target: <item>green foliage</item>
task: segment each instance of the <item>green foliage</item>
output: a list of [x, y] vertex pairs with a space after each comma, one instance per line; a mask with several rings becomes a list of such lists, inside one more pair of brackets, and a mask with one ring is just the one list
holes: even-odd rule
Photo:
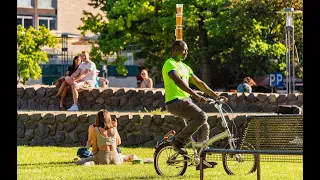
[[103, 61], [103, 56], [100, 51], [98, 46], [94, 43], [92, 43], [92, 47], [90, 53], [90, 60], [94, 62], [95, 63], [97, 68], [100, 68], [101, 65], [100, 64], [101, 60], [104, 64], [107, 64], [106, 60]]
[[[180, 0], [160, 1], [138, 0], [125, 0], [111, 1], [91, 0], [91, 5], [107, 15], [100, 14], [95, 16], [84, 10], [83, 24], [79, 28], [83, 33], [90, 31], [100, 34], [96, 44], [94, 54], [99, 54], [98, 58], [102, 58], [107, 55], [122, 51], [129, 45], [139, 50], [134, 54], [136, 60], [142, 58], [146, 60], [146, 66], [157, 68], [155, 75], [161, 77], [161, 69], [164, 61], [171, 56], [171, 45], [175, 38], [175, 24], [176, 4], [180, 3], [184, 4], [183, 17], [183, 38], [188, 45], [188, 57], [186, 61], [200, 78], [206, 73], [210, 74], [213, 87], [226, 87], [230, 84], [239, 82], [243, 76], [250, 76], [255, 77], [265, 75], [271, 72], [280, 71], [284, 73], [283, 64], [285, 60], [285, 16], [277, 13], [287, 7], [292, 7], [297, 10], [302, 10], [302, 0], [264, 0], [258, 1], [240, 0], [236, 1], [214, 0]], [[303, 66], [302, 15], [295, 14], [295, 41], [297, 46], [299, 58], [299, 67]], [[117, 63], [119, 74], [125, 74], [124, 66], [120, 66], [124, 59], [120, 59]], [[272, 60], [278, 59], [278, 65]], [[299, 72], [303, 68], [294, 68]], [[299, 77], [302, 73], [296, 73]]]
[[158, 108], [154, 110], [152, 110], [149, 112], [145, 106], [144, 109], [146, 112], [151, 114], [154, 115], [168, 114], [168, 111], [167, 110], [163, 111], [162, 112], [162, 108]]
[[44, 26], [40, 26], [38, 31], [32, 27], [28, 28], [29, 29], [23, 28], [20, 24], [17, 27], [17, 70], [18, 76], [22, 78], [24, 83], [30, 78], [37, 80], [41, 75], [41, 69], [39, 65], [41, 63], [49, 62], [46, 53], [41, 51], [41, 48], [44, 46], [54, 47], [58, 41], [56, 37], [50, 33], [50, 31]]
[[129, 71], [125, 68], [124, 63], [127, 59], [127, 58], [121, 56], [117, 56], [115, 60], [110, 64], [113, 65], [117, 66], [116, 70], [117, 70], [118, 73], [124, 76], [126, 76], [128, 72]]
[[[265, 75], [271, 72], [280, 71], [285, 75], [285, 66], [283, 69], [283, 63], [285, 60], [285, 54], [286, 50], [285, 46], [284, 25], [284, 16], [275, 12], [282, 10], [286, 6], [274, 1], [252, 1], [240, 0], [232, 3], [232, 8], [222, 12], [215, 18], [211, 18], [206, 21], [206, 26], [208, 30], [210, 49], [212, 49], [212, 59], [214, 63], [214, 70], [215, 74], [212, 78], [216, 86], [223, 84], [227, 85], [237, 83], [243, 76], [250, 76], [255, 77]], [[298, 15], [295, 21], [295, 28], [299, 29], [302, 25]], [[289, 4], [296, 9], [302, 9], [299, 5]], [[301, 36], [300, 31], [294, 36]], [[272, 60], [277, 59], [278, 65]], [[298, 56], [301, 56], [302, 46]], [[299, 39], [300, 43], [302, 43], [302, 39]]]

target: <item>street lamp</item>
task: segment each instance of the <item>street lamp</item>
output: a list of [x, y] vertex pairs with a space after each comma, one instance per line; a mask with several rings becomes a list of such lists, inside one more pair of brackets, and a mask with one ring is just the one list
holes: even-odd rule
[[61, 34], [62, 42], [62, 51], [64, 52], [68, 51], [68, 34]]
[[[295, 80], [294, 61], [294, 50], [295, 46], [294, 37], [294, 23], [293, 14], [296, 13], [302, 13], [302, 11], [298, 10], [294, 10], [294, 8], [284, 8], [284, 11], [280, 11], [276, 13], [286, 14], [286, 24], [285, 28], [286, 42], [286, 85], [287, 93], [290, 94], [295, 92]], [[291, 57], [292, 57], [292, 65], [291, 64]], [[291, 55], [291, 54], [292, 52], [292, 56], [289, 56]], [[292, 37], [292, 42], [291, 40]]]
[[65, 70], [66, 58], [68, 56], [67, 52], [68, 54], [68, 34], [61, 34], [62, 44], [62, 53], [63, 57], [62, 72], [62, 76], [66, 75], [65, 74]]

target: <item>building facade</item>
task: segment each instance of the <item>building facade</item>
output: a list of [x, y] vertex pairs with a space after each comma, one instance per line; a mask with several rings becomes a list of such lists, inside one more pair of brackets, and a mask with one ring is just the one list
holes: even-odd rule
[[[87, 4], [91, 2], [90, 0], [17, 0], [17, 25], [21, 24], [23, 27], [27, 28], [31, 26], [37, 29], [42, 25], [46, 26], [59, 40], [60, 43], [54, 48], [43, 48], [43, 51], [47, 52], [49, 60], [47, 64], [42, 66], [42, 77], [37, 80], [30, 79], [26, 84], [51, 84], [56, 79], [64, 75], [65, 67], [72, 63], [73, 57], [79, 54], [84, 50], [90, 52], [91, 48], [90, 44], [75, 43], [84, 37], [79, 33], [81, 32], [77, 29], [82, 23], [81, 18], [84, 17], [83, 12], [84, 10], [90, 12], [94, 15], [99, 14], [97, 13], [104, 14], [99, 9], [95, 9], [91, 6]], [[137, 82], [136, 77], [140, 72], [133, 71], [130, 76], [124, 77], [114, 74], [109, 76], [110, 81], [110, 86], [125, 87], [136, 87]], [[144, 60], [139, 60], [135, 61], [132, 52], [127, 50], [120, 53], [121, 55], [127, 57], [128, 59], [125, 63], [126, 66], [131, 66], [136, 69], [143, 64]], [[62, 34], [68, 34], [67, 43], [67, 53], [62, 52], [61, 38]], [[96, 36], [92, 33], [88, 31], [84, 36], [91, 37]], [[115, 57], [111, 56], [107, 58], [109, 62], [114, 61]], [[131, 81], [131, 84], [127, 83]], [[105, 20], [107, 23], [107, 18]]]
[[[61, 38], [61, 34], [65, 33], [73, 35], [68, 37], [68, 54], [74, 56], [84, 50], [90, 51], [90, 45], [73, 45], [73, 42], [77, 41], [81, 36], [80, 32], [77, 28], [82, 24], [81, 18], [83, 17], [83, 10], [89, 11], [94, 14], [101, 13], [98, 9], [95, 9], [87, 4], [92, 1], [89, 0], [17, 0], [17, 25], [21, 24], [24, 28], [31, 26], [38, 29], [40, 25], [44, 25], [58, 37], [56, 38]], [[55, 54], [61, 52], [61, 45], [57, 45], [56, 50], [47, 50], [48, 54]], [[86, 36], [92, 36], [95, 34], [88, 32]]]

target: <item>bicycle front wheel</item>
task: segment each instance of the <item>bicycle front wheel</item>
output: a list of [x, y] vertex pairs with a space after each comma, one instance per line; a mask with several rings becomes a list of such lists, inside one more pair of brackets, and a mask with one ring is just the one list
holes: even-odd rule
[[187, 168], [188, 158], [182, 155], [177, 153], [171, 145], [167, 144], [163, 144], [157, 148], [154, 154], [154, 167], [158, 175], [165, 176], [173, 177], [174, 176], [182, 176], [185, 172]]
[[[255, 171], [256, 169], [257, 159], [255, 155], [253, 154], [222, 154], [222, 160], [224, 169], [228, 175], [242, 175], [251, 173]], [[241, 147], [240, 149], [247, 150], [253, 150], [254, 148], [251, 144], [247, 143], [244, 143]], [[226, 148], [226, 149], [230, 149], [230, 148], [229, 144]]]

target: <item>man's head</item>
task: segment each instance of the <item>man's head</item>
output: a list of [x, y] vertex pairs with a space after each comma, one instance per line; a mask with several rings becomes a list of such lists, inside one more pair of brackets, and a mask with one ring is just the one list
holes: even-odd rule
[[89, 53], [85, 51], [82, 51], [82, 56], [81, 54], [82, 61], [87, 62], [90, 60], [89, 57]]
[[186, 58], [188, 54], [188, 49], [187, 44], [183, 41], [175, 41], [174, 43], [173, 41], [172, 48], [172, 54], [175, 60], [180, 61], [182, 61]]
[[244, 83], [246, 83], [251, 86], [256, 86], [256, 84], [252, 78], [250, 77], [245, 77], [243, 80]]

